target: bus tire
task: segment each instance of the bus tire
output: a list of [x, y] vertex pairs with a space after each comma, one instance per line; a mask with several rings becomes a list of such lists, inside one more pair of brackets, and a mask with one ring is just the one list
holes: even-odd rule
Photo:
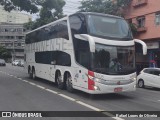
[[64, 89], [64, 83], [60, 72], [58, 72], [60, 71], [56, 72], [56, 81], [59, 89]]
[[140, 88], [144, 88], [144, 80], [142, 79], [141, 78], [138, 82], [138, 87]]
[[32, 71], [32, 79], [35, 80], [36, 79], [36, 75], [35, 68], [33, 68]]
[[32, 71], [30, 67], [29, 68], [28, 70], [29, 78], [32, 78], [33, 74], [32, 76]]
[[73, 88], [72, 79], [71, 75], [68, 73], [67, 72], [66, 79], [66, 87], [67, 91], [71, 92], [72, 93], [76, 90]]

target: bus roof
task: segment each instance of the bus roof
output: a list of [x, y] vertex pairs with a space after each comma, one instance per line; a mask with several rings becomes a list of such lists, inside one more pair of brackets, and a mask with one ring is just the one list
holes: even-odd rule
[[116, 18], [121, 19], [125, 19], [123, 18], [118, 16], [107, 14], [94, 12], [77, 12], [68, 16], [72, 16], [72, 15], [80, 13], [86, 15], [98, 15], [103, 16]]
[[65, 17], [52, 22], [42, 26], [38, 28], [28, 32], [27, 34], [28, 34], [35, 31], [47, 26], [52, 24], [55, 23], [56, 23], [62, 20], [67, 20], [68, 17], [74, 15], [78, 14], [91, 15], [97, 15], [109, 17], [120, 19], [124, 19], [124, 18], [117, 16], [107, 14], [92, 12], [76, 12], [76, 13], [69, 15], [68, 15]]

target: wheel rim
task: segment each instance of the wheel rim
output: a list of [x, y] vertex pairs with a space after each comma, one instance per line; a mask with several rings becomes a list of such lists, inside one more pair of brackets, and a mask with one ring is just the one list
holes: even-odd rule
[[33, 75], [33, 79], [35, 79], [36, 74], [35, 76], [35, 70], [33, 70], [32, 77]]
[[143, 87], [143, 81], [139, 81], [139, 87]]
[[72, 78], [70, 77], [67, 78], [67, 84], [66, 82], [67, 86], [67, 87], [71, 88], [72, 86]]
[[60, 74], [59, 74], [57, 78], [57, 82], [59, 86], [62, 82], [62, 78]]

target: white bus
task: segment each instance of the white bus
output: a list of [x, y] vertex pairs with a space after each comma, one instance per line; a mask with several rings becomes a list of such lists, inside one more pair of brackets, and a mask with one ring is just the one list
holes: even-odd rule
[[135, 57], [135, 41], [141, 44], [143, 49], [143, 53], [146, 54], [147, 49], [145, 43], [139, 40], [134, 40], [131, 33], [130, 29], [127, 23], [123, 18], [115, 16], [103, 14], [95, 13], [86, 13], [80, 12], [68, 16], [64, 18], [53, 22], [30, 32], [26, 35], [25, 56], [25, 67], [28, 72], [29, 76], [34, 79], [37, 77], [51, 81], [57, 83], [58, 88], [62, 89], [66, 89], [71, 92], [72, 92], [76, 89], [92, 94], [101, 94], [118, 92], [133, 91], [136, 89], [136, 80]]

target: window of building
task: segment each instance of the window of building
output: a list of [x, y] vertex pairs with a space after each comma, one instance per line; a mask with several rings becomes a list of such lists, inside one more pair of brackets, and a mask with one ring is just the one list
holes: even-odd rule
[[145, 17], [141, 17], [137, 18], [137, 20], [138, 28], [145, 27]]
[[156, 13], [156, 21], [155, 19], [156, 25], [160, 25], [160, 12], [158, 13]]

